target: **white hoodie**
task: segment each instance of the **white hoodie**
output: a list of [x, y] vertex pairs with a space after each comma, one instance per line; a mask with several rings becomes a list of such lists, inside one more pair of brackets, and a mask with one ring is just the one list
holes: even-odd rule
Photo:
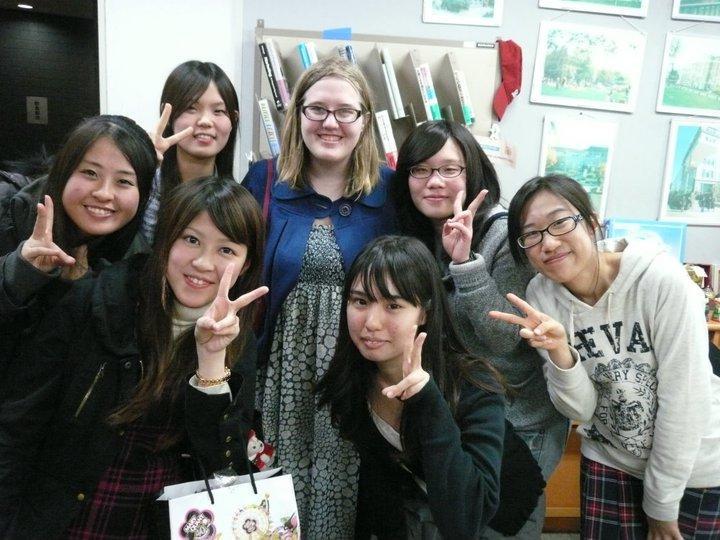
[[586, 457], [644, 480], [643, 511], [655, 520], [677, 520], [680, 500], [686, 487], [720, 487], [720, 380], [712, 372], [708, 354], [708, 337], [702, 292], [689, 278], [682, 266], [658, 245], [644, 241], [606, 240], [598, 244], [599, 251], [622, 252], [618, 275], [605, 293], [593, 307], [576, 298], [562, 285], [538, 274], [528, 285], [527, 298], [531, 305], [561, 323], [565, 327], [576, 364], [565, 371], [550, 361], [546, 351], [540, 351], [546, 360], [544, 368], [551, 400], [563, 415], [582, 422], [577, 431], [583, 436], [581, 452]]

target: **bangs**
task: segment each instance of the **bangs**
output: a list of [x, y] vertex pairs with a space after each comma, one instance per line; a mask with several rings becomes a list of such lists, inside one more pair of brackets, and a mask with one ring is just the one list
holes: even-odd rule
[[[377, 301], [375, 292], [379, 293], [382, 299], [390, 299], [399, 297], [415, 306], [421, 307], [424, 303], [417, 292], [421, 289], [413, 282], [414, 272], [408, 272], [410, 261], [401, 261], [377, 258], [369, 263], [359, 275], [352, 280], [351, 286], [358, 282], [367, 298], [372, 301]], [[396, 289], [397, 294], [391, 291], [392, 285]], [[399, 254], [393, 253], [395, 260]]]

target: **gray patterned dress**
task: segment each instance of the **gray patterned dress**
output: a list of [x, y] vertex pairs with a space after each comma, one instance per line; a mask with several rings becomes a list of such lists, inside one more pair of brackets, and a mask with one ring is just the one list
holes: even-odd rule
[[284, 302], [275, 327], [267, 369], [259, 372], [259, 408], [262, 412], [265, 439], [276, 447], [279, 465], [293, 475], [303, 537], [309, 539], [340, 539], [353, 537], [355, 517], [359, 460], [351, 444], [341, 439], [337, 431], [331, 427], [328, 409], [317, 410], [313, 387], [326, 371], [336, 347], [344, 277], [342, 257], [331, 225], [314, 225], [310, 234], [297, 283]]

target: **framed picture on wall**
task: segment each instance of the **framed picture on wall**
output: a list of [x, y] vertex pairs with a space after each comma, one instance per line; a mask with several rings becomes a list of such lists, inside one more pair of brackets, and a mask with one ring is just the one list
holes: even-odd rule
[[696, 120], [673, 120], [671, 124], [667, 154], [659, 219], [703, 225], [720, 225], [720, 122]]
[[658, 96], [657, 111], [693, 115], [720, 117], [720, 40], [703, 36], [668, 33], [667, 35]]
[[716, 0], [674, 0], [672, 15], [672, 19], [681, 19], [716, 22], [720, 22], [720, 3]]
[[423, 0], [422, 19], [424, 23], [436, 23], [481, 26], [500, 26], [502, 22], [503, 4], [505, 0]]
[[637, 31], [545, 21], [541, 23], [530, 99], [534, 102], [569, 106], [630, 112], [635, 108], [645, 45], [645, 36]]
[[605, 225], [607, 238], [630, 238], [646, 240], [651, 240], [664, 245], [681, 263], [685, 260], [684, 255], [686, 239], [686, 224], [682, 223], [634, 219], [608, 218]]
[[539, 7], [577, 11], [639, 17], [646, 17], [648, 8], [649, 0], [539, 0]]
[[611, 166], [615, 144], [617, 126], [615, 122], [596, 119], [583, 115], [568, 116], [549, 114], [545, 116], [539, 170], [539, 175], [554, 174], [562, 174], [577, 180], [586, 189], [595, 208], [601, 217], [605, 215]]

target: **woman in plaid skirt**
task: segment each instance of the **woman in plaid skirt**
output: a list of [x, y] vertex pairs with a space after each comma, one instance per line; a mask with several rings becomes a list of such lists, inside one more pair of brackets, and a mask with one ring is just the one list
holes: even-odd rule
[[526, 302], [510, 294], [509, 299], [525, 316], [491, 311], [491, 316], [521, 326], [520, 334], [546, 358], [544, 369], [552, 402], [566, 417], [580, 421], [578, 432], [582, 437], [581, 498], [582, 536], [589, 539], [647, 539], [720, 538], [720, 379], [713, 374], [708, 357], [708, 340], [702, 292], [688, 278], [682, 266], [655, 243], [638, 240], [617, 239], [594, 242], [601, 228], [585, 189], [571, 178], [554, 175], [530, 179], [515, 195], [509, 207], [509, 235], [514, 258], [528, 261], [541, 273], [529, 283]]
[[160, 219], [156, 247], [152, 255], [138, 255], [103, 271], [96, 279], [79, 280], [52, 312], [42, 321], [36, 334], [9, 366], [3, 402], [0, 407], [0, 537], [5, 538], [139, 539], [157, 536], [152, 507], [159, 491], [165, 486], [203, 476], [232, 465], [244, 473], [248, 468], [245, 435], [253, 419], [256, 357], [252, 327], [252, 301], [268, 291], [259, 286], [264, 237], [261, 211], [252, 196], [231, 178], [206, 177], [182, 184], [169, 193]]

